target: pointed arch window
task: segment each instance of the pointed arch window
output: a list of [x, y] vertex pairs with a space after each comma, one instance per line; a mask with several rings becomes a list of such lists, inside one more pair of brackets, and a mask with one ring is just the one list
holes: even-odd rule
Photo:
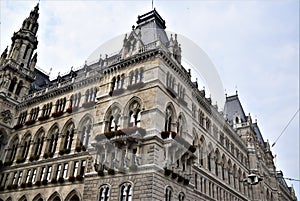
[[180, 201], [184, 201], [185, 198], [185, 194], [182, 192], [180, 192], [178, 196], [178, 200]]
[[171, 187], [169, 186], [168, 186], [165, 191], [165, 201], [171, 201], [172, 197], [172, 193], [173, 191]]
[[6, 161], [9, 162], [13, 162], [15, 159], [18, 147], [19, 141], [17, 136], [15, 136], [15, 138], [11, 140], [11, 143], [8, 150]]
[[92, 134], [92, 123], [91, 119], [87, 118], [89, 119], [86, 119], [83, 123], [81, 137], [80, 141], [81, 145], [86, 146], [84, 147], [88, 147], [88, 146], [90, 139], [90, 138]]
[[23, 111], [25, 112], [21, 112], [18, 119], [18, 123], [19, 125], [24, 124], [27, 116], [27, 111]]
[[21, 144], [22, 149], [21, 154], [21, 158], [25, 159], [27, 156], [29, 151], [31, 139], [31, 136], [29, 135], [27, 135], [22, 142], [22, 146]]
[[207, 160], [208, 170], [211, 171], [211, 153], [209, 153], [207, 157]]
[[172, 127], [173, 116], [173, 112], [171, 108], [169, 106], [166, 110], [165, 123], [165, 131], [171, 131]]
[[37, 135], [36, 133], [36, 136], [34, 140], [33, 152], [32, 152], [34, 156], [40, 156], [41, 154], [42, 149], [44, 141], [44, 131], [40, 131]]
[[134, 127], [132, 126], [140, 127], [141, 117], [141, 108], [140, 104], [136, 101], [134, 101], [134, 102], [130, 104], [129, 109], [129, 122], [128, 127]]
[[55, 153], [57, 145], [58, 139], [59, 131], [57, 127], [54, 128], [50, 130], [50, 134], [48, 138], [48, 153], [52, 153], [53, 156], [53, 153]]
[[15, 93], [16, 95], [20, 95], [21, 90], [23, 86], [23, 81], [22, 80], [20, 81], [19, 82], [16, 89]]
[[131, 183], [127, 183], [129, 182], [122, 184], [120, 188], [120, 201], [132, 201], [132, 187]]
[[11, 81], [10, 85], [8, 90], [11, 92], [13, 92], [16, 84], [17, 83], [17, 79], [15, 76]]
[[67, 129], [66, 129], [64, 134], [63, 137], [63, 149], [67, 149], [71, 150], [73, 140], [74, 136], [74, 125], [71, 123], [72, 124], [68, 125]]
[[114, 107], [109, 109], [108, 110], [106, 114], [106, 118], [105, 116], [106, 121], [105, 132], [110, 132], [118, 130], [120, 127], [120, 111], [121, 111], [118, 107]]
[[100, 187], [99, 196], [99, 201], [109, 201], [110, 195], [110, 187], [108, 185], [104, 185]]

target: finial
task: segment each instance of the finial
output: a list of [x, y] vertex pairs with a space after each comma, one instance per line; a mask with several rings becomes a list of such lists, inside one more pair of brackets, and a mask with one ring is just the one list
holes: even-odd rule
[[135, 28], [134, 24], [133, 26], [132, 24], [132, 30], [136, 29]]
[[73, 66], [71, 66], [71, 71], [73, 71]]
[[58, 77], [60, 77], [60, 72], [58, 72]]
[[49, 77], [52, 71], [52, 66], [49, 71], [48, 75]]

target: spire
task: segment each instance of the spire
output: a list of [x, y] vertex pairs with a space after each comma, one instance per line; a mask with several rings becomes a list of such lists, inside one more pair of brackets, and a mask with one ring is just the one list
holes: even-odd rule
[[[36, 36], [38, 28], [38, 24], [39, 12], [38, 14], [39, 9], [39, 5], [38, 3], [30, 13], [28, 17], [23, 21], [21, 29], [13, 34], [11, 48], [10, 46], [10, 51], [7, 57], [8, 63], [10, 60], [10, 62], [14, 67], [19, 68], [19, 67], [24, 68], [29, 68], [30, 62], [35, 50], [36, 50], [38, 42]], [[29, 70], [33, 70], [35, 69], [31, 69]]]

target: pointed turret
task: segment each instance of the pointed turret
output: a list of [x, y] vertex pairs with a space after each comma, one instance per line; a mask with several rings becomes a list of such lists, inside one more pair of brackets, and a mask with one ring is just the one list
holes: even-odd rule
[[37, 22], [39, 15], [38, 11], [39, 9], [39, 5], [38, 3], [30, 13], [29, 17], [26, 18], [23, 22], [21, 29], [17, 32], [14, 33], [12, 39], [12, 43], [9, 54], [7, 59], [16, 67], [19, 68], [19, 67], [23, 67], [27, 68], [29, 66], [31, 58], [33, 54], [34, 50], [36, 50], [38, 43], [36, 35], [38, 28], [38, 22]]
[[24, 20], [20, 29], [18, 32], [14, 32], [12, 39], [12, 43], [10, 47], [5, 49], [0, 58], [0, 75], [1, 79], [0, 88], [0, 92], [5, 98], [9, 97], [15, 101], [21, 101], [21, 97], [22, 97], [28, 94], [31, 84], [34, 80], [34, 73], [35, 67], [37, 60], [37, 53], [33, 53], [37, 48], [38, 43], [36, 34], [38, 29], [39, 8], [39, 4], [37, 4], [26, 19]]

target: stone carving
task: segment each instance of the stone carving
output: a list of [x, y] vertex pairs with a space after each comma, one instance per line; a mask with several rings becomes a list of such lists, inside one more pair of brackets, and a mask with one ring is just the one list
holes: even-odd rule
[[10, 110], [4, 110], [1, 112], [1, 116], [0, 118], [1, 118], [3, 123], [10, 124], [11, 124], [13, 117], [13, 116]]

